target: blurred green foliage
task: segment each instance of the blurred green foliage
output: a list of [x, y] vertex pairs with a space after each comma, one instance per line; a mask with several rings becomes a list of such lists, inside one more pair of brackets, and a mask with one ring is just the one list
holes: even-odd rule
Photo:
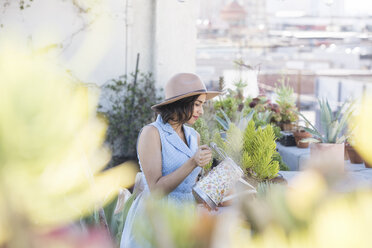
[[155, 115], [151, 107], [153, 105], [160, 101], [159, 91], [155, 86], [155, 82], [151, 73], [138, 73], [138, 78], [135, 77], [136, 73], [133, 73], [128, 76], [124, 75], [110, 81], [103, 86], [103, 92], [108, 101], [108, 106], [99, 106], [99, 111], [106, 116], [109, 123], [107, 135], [107, 140], [113, 150], [114, 155], [136, 158], [136, 144], [138, 135], [142, 127], [154, 120]]
[[[230, 120], [234, 122], [237, 118], [238, 102], [236, 98], [228, 97], [214, 101], [214, 107], [215, 111], [222, 109], [226, 114], [229, 118]], [[215, 114], [221, 118], [224, 118], [223, 114], [218, 112]], [[221, 125], [220, 128], [222, 128]]]
[[290, 86], [285, 84], [285, 80], [283, 77], [280, 81], [281, 84], [276, 86], [276, 88], [275, 92], [277, 95], [276, 103], [279, 105], [281, 121], [283, 123], [290, 123], [294, 122], [298, 120], [297, 108], [295, 103], [294, 92], [293, 88]]
[[140, 216], [136, 230], [138, 242], [154, 247], [221, 247], [237, 247], [241, 248], [250, 247], [348, 247], [369, 247], [371, 241], [369, 227], [372, 220], [372, 215], [369, 210], [372, 206], [372, 191], [369, 189], [343, 193], [338, 191], [333, 187], [338, 183], [333, 184], [329, 181], [319, 171], [311, 169], [299, 174], [294, 180], [290, 188], [285, 185], [262, 183], [257, 188], [258, 193], [252, 196], [242, 196], [236, 199], [234, 206], [221, 209], [218, 213], [209, 212], [201, 206], [183, 205], [175, 204], [162, 200], [147, 199], [145, 203], [144, 214]]
[[[199, 133], [200, 137], [200, 145], [207, 145], [209, 146], [211, 141], [210, 132], [208, 128], [208, 126], [206, 122], [203, 118], [200, 118], [191, 126]], [[203, 167], [204, 172], [205, 171], [209, 171], [212, 165], [212, 160], [210, 163]]]

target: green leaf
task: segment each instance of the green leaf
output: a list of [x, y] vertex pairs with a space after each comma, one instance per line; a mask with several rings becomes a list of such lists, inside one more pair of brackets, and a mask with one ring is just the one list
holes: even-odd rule
[[345, 135], [342, 136], [338, 138], [337, 139], [335, 143], [338, 144], [344, 143], [347, 138], [347, 136], [343, 136]]
[[230, 119], [225, 112], [224, 110], [223, 112], [223, 109], [218, 110], [222, 113], [227, 123], [230, 125], [231, 121]]
[[333, 122], [327, 127], [329, 136], [327, 138], [327, 143], [335, 143], [337, 138], [338, 132], [337, 132], [339, 124], [338, 121], [335, 121]]
[[335, 118], [336, 120], [340, 118], [343, 111], [344, 107], [346, 107], [346, 104], [349, 102], [345, 101], [337, 112]]
[[307, 131], [311, 133], [315, 136], [319, 137], [319, 138], [323, 139], [323, 136], [315, 126], [313, 125], [312, 124], [302, 113], [298, 112], [297, 112], [305, 121], [307, 123], [312, 127], [312, 129], [306, 128], [306, 132]]
[[322, 142], [325, 142], [326, 141], [322, 134], [319, 134], [321, 133], [315, 131], [315, 130], [305, 127], [304, 126], [304, 130], [310, 133], [315, 137], [322, 140]]
[[224, 120], [220, 117], [216, 115], [215, 118], [218, 123], [222, 126], [225, 131], [227, 131], [229, 128], [229, 124], [228, 122]]
[[347, 123], [350, 119], [352, 115], [353, 111], [353, 105], [351, 104], [345, 112], [342, 117], [340, 121], [340, 122], [339, 126], [337, 130], [337, 134], [341, 133], [344, 129], [345, 128]]
[[328, 100], [326, 103], [325, 100], [319, 100], [320, 111], [321, 117], [321, 124], [325, 133], [325, 137], [328, 137], [329, 135], [329, 131], [328, 126], [332, 121], [332, 111], [328, 103]]

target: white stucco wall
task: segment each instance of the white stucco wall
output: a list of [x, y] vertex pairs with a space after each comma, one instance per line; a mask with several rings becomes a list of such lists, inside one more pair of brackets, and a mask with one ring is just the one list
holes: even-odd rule
[[[186, 71], [195, 72], [196, 12], [196, 2], [187, 0], [183, 2], [176, 0], [97, 0], [95, 5], [89, 13], [79, 13], [70, 1], [50, 0], [39, 0], [33, 2], [30, 7], [22, 11], [20, 10], [17, 2], [11, 1], [9, 6], [0, 6], [0, 25], [0, 36], [5, 36], [16, 33], [20, 42], [35, 51], [43, 51], [49, 56], [58, 57], [61, 65], [82, 81], [101, 85], [111, 79], [134, 71], [137, 53], [141, 54], [139, 69], [145, 72], [150, 71], [154, 73], [156, 81], [162, 87], [170, 76], [177, 72]], [[84, 23], [90, 23], [84, 27]]]
[[158, 84], [163, 86], [172, 75], [179, 72], [195, 72], [196, 66], [195, 55], [196, 57], [196, 35], [197, 1], [187, 0], [183, 2], [176, 0], [156, 0], [156, 14], [155, 47], [154, 56], [156, 57], [155, 74]]

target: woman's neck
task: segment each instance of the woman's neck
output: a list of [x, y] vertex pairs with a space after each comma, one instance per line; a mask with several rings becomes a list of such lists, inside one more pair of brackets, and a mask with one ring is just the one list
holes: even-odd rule
[[182, 126], [183, 128], [183, 125], [179, 123], [169, 121], [169, 123], [176, 132], [177, 133], [182, 133], [183, 131]]

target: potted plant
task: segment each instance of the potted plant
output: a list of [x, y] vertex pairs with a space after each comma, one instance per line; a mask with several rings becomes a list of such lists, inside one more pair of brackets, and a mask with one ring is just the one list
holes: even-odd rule
[[304, 127], [297, 125], [293, 133], [295, 139], [296, 145], [299, 148], [308, 148], [309, 146], [309, 142], [302, 142], [302, 140], [308, 138], [312, 137], [311, 133], [307, 132], [304, 128]]
[[264, 95], [260, 95], [252, 99], [247, 99], [245, 103], [245, 108], [244, 106], [243, 113], [244, 115], [248, 115], [253, 110], [257, 113], [268, 112], [270, 113], [270, 117], [269, 122], [272, 123], [279, 123], [281, 120], [280, 109], [278, 104], [273, 103]]
[[347, 154], [351, 164], [359, 164], [363, 163], [363, 159], [359, 154], [355, 148], [356, 147], [356, 143], [354, 135], [354, 128], [352, 127], [350, 128], [349, 129], [349, 137], [347, 138], [347, 142], [345, 142], [345, 153]]
[[304, 127], [305, 130], [313, 135], [313, 137], [302, 140], [302, 142], [308, 142], [312, 143], [310, 147], [310, 156], [316, 156], [323, 155], [328, 158], [332, 158], [333, 165], [337, 168], [343, 170], [344, 160], [344, 144], [343, 144], [346, 139], [346, 135], [343, 135], [347, 123], [350, 118], [354, 108], [353, 109], [354, 104], [346, 102], [339, 108], [340, 109], [333, 114], [327, 99], [322, 99], [324, 100], [319, 100], [321, 126], [320, 130], [314, 126], [302, 113], [298, 113], [304, 120], [308, 124], [310, 128]]
[[[242, 136], [248, 125], [252, 121], [254, 124], [257, 131], [259, 127], [264, 130], [269, 125], [273, 131], [275, 136], [275, 140], [280, 139], [282, 135], [279, 127], [269, 122], [272, 118], [271, 112], [267, 110], [263, 112], [258, 112], [254, 109], [250, 109], [252, 110], [247, 115], [241, 114], [238, 119], [238, 120], [233, 123], [224, 112], [223, 110], [219, 110], [224, 117], [223, 119], [216, 115], [215, 118], [219, 125], [223, 127], [224, 132], [220, 132], [215, 135], [221, 136], [221, 138], [228, 142], [232, 143], [234, 142], [227, 139], [232, 136], [230, 130], [230, 135], [227, 134], [231, 128], [231, 124], [238, 129], [239, 129], [240, 133], [238, 132], [235, 136], [237, 140]], [[273, 160], [279, 162], [280, 170], [284, 171], [288, 171], [289, 167], [283, 162], [282, 158], [279, 153], [276, 153], [273, 158]], [[238, 149], [237, 153], [238, 153], [237, 157], [239, 158], [240, 150]], [[221, 143], [215, 142], [219, 144]], [[236, 152], [232, 152], [233, 154]]]
[[276, 92], [277, 96], [276, 103], [278, 104], [280, 111], [281, 127], [283, 131], [292, 131], [294, 126], [293, 123], [298, 120], [297, 108], [296, 108], [293, 88], [288, 85], [285, 85], [284, 80], [282, 80], [280, 86], [276, 88], [275, 92]]
[[251, 185], [257, 186], [259, 182], [269, 182], [274, 178], [278, 176], [280, 166], [279, 163], [275, 157], [277, 155], [275, 139], [275, 135], [271, 123], [263, 127], [260, 126], [256, 129], [254, 121], [250, 120], [248, 124], [244, 130], [241, 130], [231, 122], [226, 134], [226, 139], [222, 138], [219, 133], [215, 133], [214, 142], [223, 150], [242, 168], [245, 174], [245, 177]]
[[345, 144], [345, 148], [349, 158], [350, 162], [350, 163], [355, 164], [359, 164], [363, 163], [363, 159], [362, 158], [358, 153], [354, 147], [355, 146], [351, 144], [350, 141], [346, 143]]
[[363, 158], [364, 162], [366, 168], [372, 168], [372, 161], [371, 144], [372, 131], [371, 127], [372, 117], [372, 98], [363, 98], [362, 104], [358, 106], [358, 115], [353, 116], [350, 124], [352, 128], [352, 138], [355, 142], [354, 147], [357, 151], [359, 155]]

